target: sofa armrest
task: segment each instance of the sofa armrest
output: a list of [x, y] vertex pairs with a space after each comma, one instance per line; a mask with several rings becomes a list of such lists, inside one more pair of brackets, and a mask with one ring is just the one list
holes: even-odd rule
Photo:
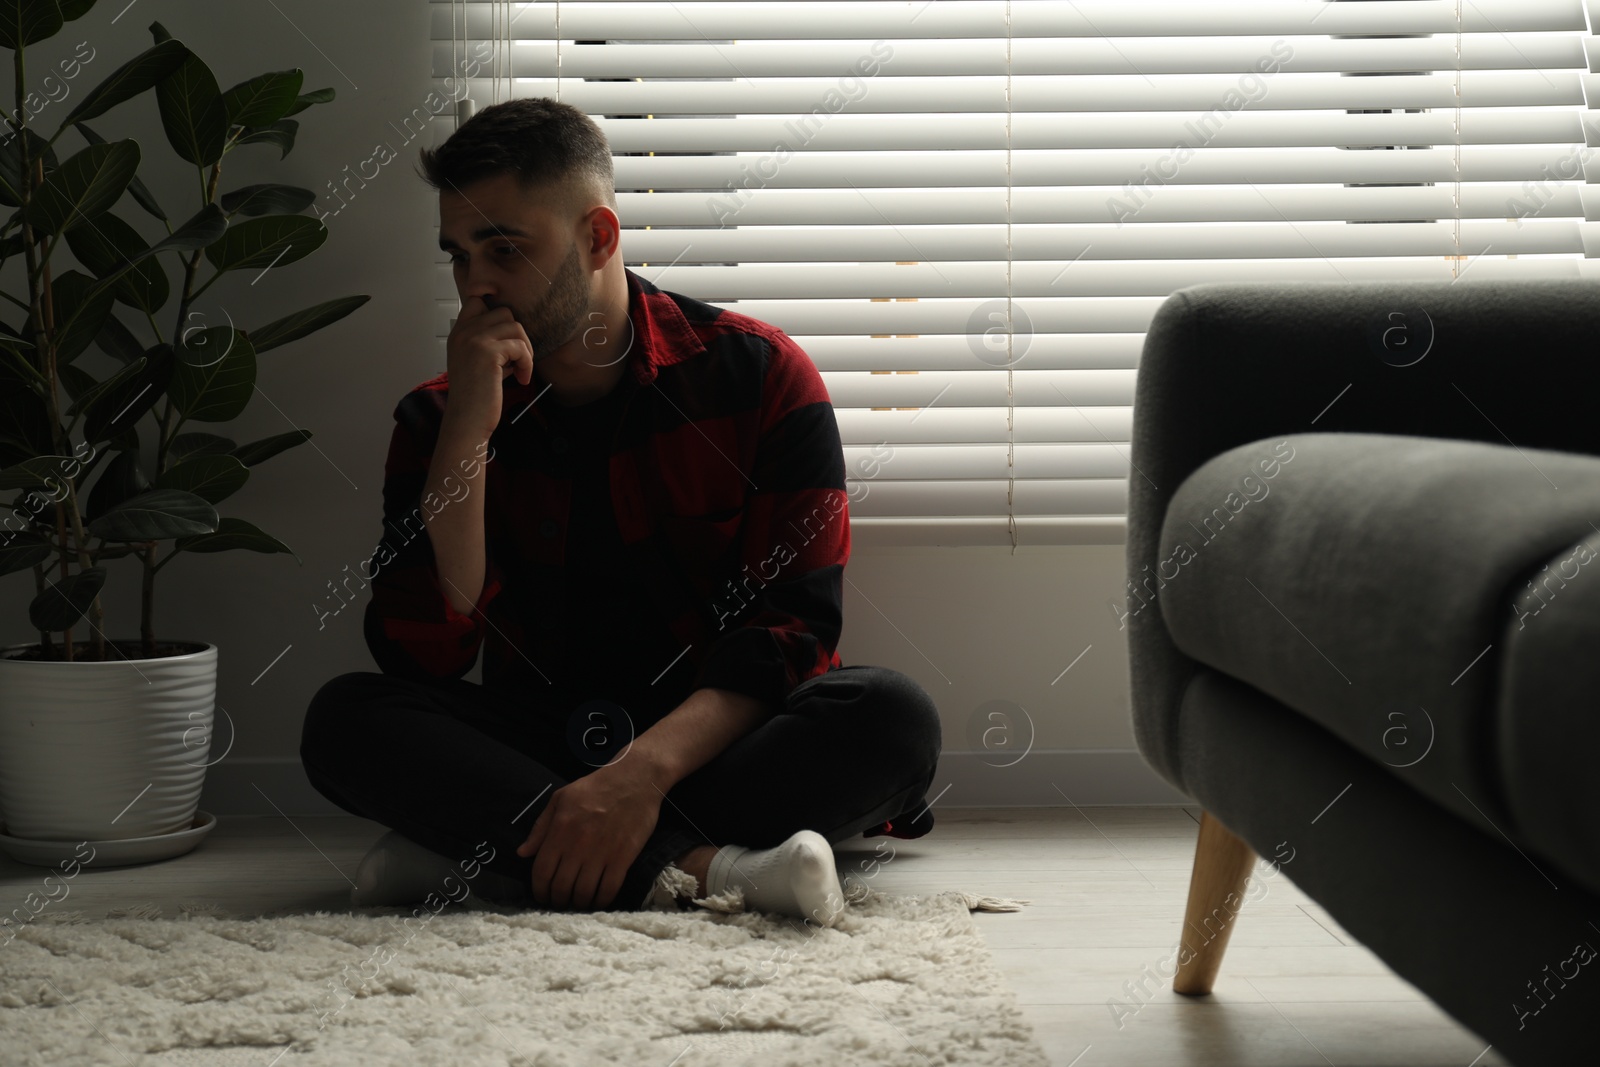
[[1161, 527], [1155, 601], [1172, 641], [1183, 654], [1248, 683], [1315, 721], [1443, 806], [1495, 835], [1507, 822], [1507, 807], [1497, 768], [1497, 691], [1507, 632], [1528, 610], [1528, 597], [1518, 594], [1551, 558], [1588, 533], [1600, 487], [1600, 457], [1395, 434], [1318, 433], [1260, 440], [1231, 448], [1207, 461], [1177, 487]]
[[[1457, 281], [1206, 283], [1175, 291], [1161, 304], [1146, 333], [1136, 380], [1130, 457], [1126, 569], [1130, 593], [1160, 562], [1158, 539], [1173, 491], [1200, 465], [1228, 449], [1261, 439], [1313, 432], [1402, 434], [1600, 455], [1600, 420], [1593, 419], [1593, 397], [1600, 392], [1600, 362], [1586, 357], [1600, 331], [1600, 285], [1583, 277], [1540, 279], [1496, 280], [1483, 275], [1490, 262]], [[1181, 700], [1198, 666], [1174, 647], [1156, 611], [1126, 617], [1132, 721], [1138, 747], [1150, 765], [1181, 791], [1184, 787], [1179, 728]]]

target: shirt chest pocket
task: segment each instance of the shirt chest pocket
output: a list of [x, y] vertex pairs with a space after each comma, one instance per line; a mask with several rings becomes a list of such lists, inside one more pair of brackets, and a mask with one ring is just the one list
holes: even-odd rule
[[697, 584], [715, 585], [721, 575], [730, 574], [736, 569], [743, 513], [743, 507], [729, 507], [695, 515], [667, 515], [661, 520], [667, 546], [684, 569]]

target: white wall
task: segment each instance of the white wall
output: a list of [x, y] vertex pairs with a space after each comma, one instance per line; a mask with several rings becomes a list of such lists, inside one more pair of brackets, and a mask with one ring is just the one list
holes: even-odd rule
[[[158, 577], [157, 636], [212, 641], [220, 647], [215, 760], [236, 726], [232, 749], [210, 771], [203, 807], [219, 811], [271, 811], [263, 792], [287, 812], [328, 810], [299, 774], [297, 748], [304, 706], [323, 680], [344, 671], [374, 669], [361, 637], [361, 601], [329, 617], [329, 584], [353, 573], [380, 537], [382, 471], [394, 404], [406, 390], [443, 369], [434, 339], [437, 196], [413, 174], [421, 139], [403, 124], [430, 94], [428, 3], [276, 1], [275, 5], [219, 4], [197, 0], [145, 0], [130, 9], [111, 0], [28, 56], [31, 85], [85, 40], [96, 52], [64, 97], [36, 118], [49, 134], [80, 94], [151, 43], [148, 24], [157, 19], [207, 61], [223, 88], [263, 71], [301, 66], [307, 90], [331, 84], [338, 99], [302, 112], [298, 146], [280, 164], [276, 148], [249, 145], [226, 156], [221, 189], [269, 180], [312, 188], [335, 207], [329, 183], [349, 181], [344, 207], [324, 218], [330, 238], [312, 257], [261, 275], [243, 271], [211, 287], [199, 306], [211, 325], [230, 318], [247, 329], [309, 304], [349, 293], [370, 293], [371, 301], [341, 324], [261, 356], [257, 398], [234, 425], [186, 425], [249, 440], [297, 427], [314, 430], [313, 441], [262, 465], [220, 511], [248, 519], [292, 545], [304, 560], [240, 552], [178, 559]], [[1122, 597], [1123, 545], [1004, 548], [892, 548], [858, 543], [847, 571], [843, 661], [892, 665], [919, 680], [942, 708], [946, 752], [938, 784], [943, 804], [1161, 802], [1178, 799], [1131, 752], [1125, 641], [1108, 601]], [[106, 139], [134, 136], [144, 149], [140, 174], [177, 223], [198, 207], [194, 169], [171, 154], [151, 93], [90, 123]], [[119, 639], [137, 636], [137, 567], [116, 560], [106, 592], [107, 633]], [[8, 644], [36, 640], [25, 619], [33, 578], [28, 572], [0, 579], [0, 633]], [[1014, 702], [1011, 748], [991, 729], [989, 751], [970, 755], [997, 701]], [[117, 212], [153, 241], [165, 232], [126, 197]], [[382, 142], [399, 154], [368, 181], [351, 178]], [[97, 351], [83, 357], [86, 370], [104, 372], [110, 361]], [[23, 291], [14, 263], [0, 276], [10, 293]], [[64, 155], [84, 144], [70, 131], [57, 144]], [[1008, 754], [1026, 741], [1031, 720], [1031, 750], [1019, 761]], [[119, 304], [125, 322], [151, 337]]]

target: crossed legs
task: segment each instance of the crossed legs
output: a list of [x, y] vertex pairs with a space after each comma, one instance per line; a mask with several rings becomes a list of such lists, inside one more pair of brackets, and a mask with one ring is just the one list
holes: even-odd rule
[[[465, 681], [427, 682], [365, 671], [341, 674], [320, 687], [306, 711], [300, 753], [311, 784], [342, 809], [387, 825], [438, 855], [466, 863], [474, 860], [526, 886], [531, 880], [532, 859], [515, 855], [554, 790], [595, 768], [569, 740], [570, 701], [516, 697]], [[610, 908], [633, 909], [647, 906], [657, 876], [668, 863], [690, 872], [705, 891], [707, 865], [721, 844], [769, 850], [801, 830], [812, 830], [837, 844], [916, 806], [924, 799], [935, 772], [941, 743], [937, 707], [916, 682], [891, 668], [861, 665], [826, 672], [792, 689], [784, 709], [667, 792], [656, 827], [636, 858]]]

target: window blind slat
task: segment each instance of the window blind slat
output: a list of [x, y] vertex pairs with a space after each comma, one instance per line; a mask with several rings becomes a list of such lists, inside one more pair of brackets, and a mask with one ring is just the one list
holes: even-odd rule
[[[1095, 38], [1280, 36], [1292, 34], [1421, 34], [1455, 32], [1458, 15], [1464, 32], [1489, 34], [1585, 30], [1582, 0], [1526, 0], [1457, 4], [1452, 0], [1364, 0], [1360, 3], [1316, 3], [1299, 0], [1232, 5], [1196, 4], [1183, 0], [1131, 3], [1126, 0], [1075, 0], [1069, 5], [1050, 0], [939, 0], [933, 3], [876, 2], [872, 0], [802, 0], [798, 3], [658, 2], [528, 3], [515, 13], [514, 32], [522, 39], [553, 39], [559, 6], [561, 34], [572, 41], [620, 37], [630, 40], [784, 40], [994, 38]], [[490, 34], [489, 0], [465, 0], [468, 37], [484, 38]], [[430, 0], [434, 39], [450, 40], [450, 0]]]
[[[1148, 223], [1231, 221], [1385, 221], [1400, 218], [1450, 218], [1456, 205], [1450, 186], [1353, 187], [1280, 183], [1248, 187], [1168, 185], [1139, 208], [1139, 221]], [[1006, 218], [1006, 189], [760, 189], [741, 190], [737, 216], [738, 225], [865, 224], [909, 225], [1003, 223]], [[1013, 223], [1103, 223], [1111, 220], [1105, 202], [1119, 191], [1111, 187], [1023, 187], [1011, 189], [1011, 216]], [[619, 212], [639, 226], [701, 226], [718, 221], [707, 193], [658, 191], [653, 193], [618, 192]], [[1461, 185], [1461, 218], [1504, 218], [1514, 215], [1516, 201], [1529, 197], [1521, 182], [1474, 182]], [[1580, 189], [1569, 186], [1550, 187], [1544, 213], [1556, 217], [1583, 216]]]
[[[1068, 289], [1077, 297], [1162, 296], [1184, 286], [1209, 281], [1450, 281], [1453, 261], [1432, 257], [1325, 258], [1151, 261], [1147, 260], [1079, 260], [1075, 263], [1017, 261], [1012, 266], [1010, 292], [1019, 300], [1057, 295]], [[797, 306], [808, 300], [846, 298], [866, 291], [882, 295], [871, 298], [923, 303], [949, 296], [986, 298], [974, 308], [979, 312], [1007, 294], [1004, 264], [943, 262], [935, 264], [745, 264], [738, 267], [672, 266], [666, 283], [695, 291], [708, 302], [739, 309], [742, 301], [769, 299], [768, 307]], [[1570, 256], [1530, 257], [1511, 262], [1479, 254], [1470, 265], [1475, 277], [1578, 277], [1583, 264]], [[895, 310], [897, 327], [915, 324], [915, 308]], [[638, 273], [653, 278], [664, 268], [640, 266]]]
[[[1007, 79], [1003, 76], [955, 76], [932, 78], [859, 77], [848, 70], [819, 77], [618, 82], [561, 80], [559, 99], [592, 114], [725, 115], [730, 107], [730, 90], [736, 92], [739, 113], [809, 116], [813, 126], [859, 100], [866, 110], [877, 114], [1004, 113], [1007, 107]], [[1131, 75], [1013, 76], [1009, 100], [1012, 112], [1227, 112], [1230, 94], [1244, 102], [1260, 91], [1236, 75]], [[1279, 72], [1260, 82], [1273, 110], [1416, 108], [1455, 108], [1458, 97], [1456, 75], [1431, 74], [1345, 78], [1335, 74]], [[1458, 95], [1463, 107], [1527, 107], [1583, 104], [1581, 77], [1570, 71], [1474, 71], [1461, 74]], [[529, 96], [557, 96], [558, 86], [555, 78], [523, 78]]]
[[[1088, 407], [1022, 407], [1012, 412], [1008, 429], [1008, 409], [1003, 406], [984, 408], [947, 408], [937, 405], [928, 409], [879, 411], [844, 407], [836, 413], [841, 436], [847, 446], [916, 444], [923, 445], [960, 441], [978, 444], [1006, 442], [1009, 434], [1018, 443], [1057, 443], [1066, 442], [1111, 443], [1124, 448], [1132, 427], [1132, 405]], [[852, 466], [858, 477], [862, 470]]]
[[[706, 77], [747, 78], [802, 77], [820, 69], [846, 71], [874, 45], [871, 37], [856, 40], [746, 41], [706, 54], [705, 42], [678, 44], [662, 42], [593, 44], [564, 40], [559, 47], [562, 78], [674, 78], [691, 66]], [[1202, 51], [1184, 37], [1127, 38], [1119, 42], [1101, 38], [1015, 38], [1009, 43], [1012, 76], [1055, 75], [1062, 71], [1086, 75], [1236, 73], [1250, 69], [1263, 53], [1262, 39], [1253, 37], [1208, 37]], [[1279, 34], [1293, 50], [1295, 71], [1349, 73], [1456, 68], [1454, 33], [1432, 37], [1337, 39]], [[1006, 73], [1007, 43], [1003, 38], [956, 40], [897, 40], [879, 77], [942, 77], [956, 75], [1000, 75]], [[1463, 38], [1460, 64], [1462, 70], [1497, 70], [1575, 68], [1585, 65], [1583, 44], [1569, 33], [1531, 34], [1474, 35]], [[512, 74], [519, 78], [540, 77], [555, 68], [557, 45], [554, 41], [522, 41], [512, 56]], [[433, 43], [433, 74], [442, 78], [451, 72], [449, 41]]]
[[[1149, 182], [1148, 189], [1177, 184], [1235, 185], [1279, 183], [1466, 182], [1519, 182], [1541, 178], [1541, 170], [1572, 169], [1582, 144], [1501, 147], [1473, 146], [1461, 148], [1459, 172], [1454, 151], [1345, 151], [1337, 149], [1208, 149], [1178, 164], [1175, 156], [1147, 150], [1040, 150], [1012, 152], [1009, 174], [1013, 186], [1095, 185], [1116, 190], [1131, 182]], [[1008, 171], [1005, 151], [966, 151], [958, 154], [908, 151], [893, 153], [797, 153], [780, 162], [775, 154], [746, 158], [729, 156], [617, 157], [615, 167], [618, 189], [700, 190], [726, 197], [711, 224], [729, 224], [749, 188], [900, 188], [913, 183], [921, 187], [1005, 187]], [[1592, 155], [1583, 166], [1591, 171], [1598, 157]]]
[[[1453, 112], [1352, 115], [1342, 110], [1285, 113], [1242, 110], [1209, 131], [1208, 148], [1273, 147], [1360, 147], [1454, 143], [1457, 135]], [[984, 114], [897, 115], [839, 113], [814, 130], [803, 143], [808, 151], [880, 152], [887, 142], [899, 151], [1005, 150], [1007, 133]], [[736, 122], [725, 118], [680, 118], [669, 123], [654, 119], [610, 119], [599, 123], [615, 152], [697, 153], [728, 152], [771, 153], [780, 142], [796, 150], [801, 123], [787, 117], [741, 116]], [[1101, 114], [1022, 113], [1013, 115], [1010, 133], [1012, 150], [1137, 148], [1167, 150], [1197, 122], [1193, 111]], [[1476, 109], [1463, 112], [1459, 133], [1461, 144], [1576, 143], [1585, 139], [1579, 113], [1570, 110]]]
[[[865, 370], [882, 373], [898, 371], [972, 371], [975, 347], [981, 350], [982, 340], [968, 336], [930, 335], [887, 337], [799, 335], [791, 335], [807, 352], [826, 377], [832, 371]], [[1033, 332], [1027, 338], [1020, 357], [1030, 370], [1122, 370], [1137, 369], [1143, 340], [1136, 334], [1057, 334]]]
[[1006, 405], [1009, 396], [1016, 405], [1058, 405], [1067, 403], [1090, 406], [1121, 404], [1132, 391], [1135, 370], [1017, 370], [1012, 376], [1009, 395], [1007, 376], [982, 370], [926, 371], [913, 376], [876, 374], [871, 372], [826, 372], [824, 376], [830, 395], [836, 404], [849, 407], [868, 407], [894, 405], [912, 407]]
[[631, 253], [645, 261], [683, 264], [860, 261], [883, 258], [929, 262], [952, 260], [1005, 261], [1042, 260], [1065, 264], [1077, 261], [1212, 257], [1234, 259], [1378, 256], [1517, 254], [1582, 252], [1577, 221], [1531, 219], [1514, 222], [1474, 220], [1460, 222], [1396, 223], [1379, 226], [1351, 226], [1345, 223], [1307, 222], [1290, 227], [1272, 223], [1235, 223], [1204, 227], [1153, 223], [1122, 227], [1055, 225], [976, 226], [971, 228], [895, 226], [732, 227], [721, 230], [651, 230], [632, 234]]
[[918, 481], [893, 479], [886, 473], [870, 480], [868, 493], [851, 501], [850, 509], [853, 515], [893, 517], [902, 516], [986, 515], [1003, 517], [1011, 507], [1017, 515], [1091, 515], [1126, 514], [1127, 476], [1061, 479], [1017, 478], [1014, 498], [1008, 506], [1008, 488], [1006, 479], [949, 479]]
[[844, 450], [846, 478], [858, 482], [873, 482], [880, 476], [902, 481], [953, 479], [984, 480], [1007, 478], [1009, 456], [1014, 457], [1016, 477], [1033, 479], [1126, 478], [1129, 472], [1127, 446], [1102, 442], [1019, 444], [1013, 449], [1004, 444], [972, 445], [900, 444], [887, 449], [875, 444], [847, 445]]

